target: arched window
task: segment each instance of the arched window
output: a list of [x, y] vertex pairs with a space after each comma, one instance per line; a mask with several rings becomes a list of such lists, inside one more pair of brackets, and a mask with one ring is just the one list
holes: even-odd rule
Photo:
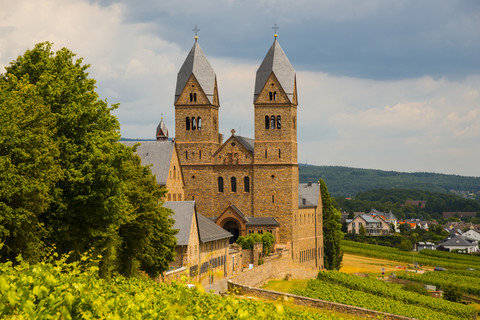
[[236, 179], [235, 177], [231, 177], [231, 192], [236, 192], [237, 190], [236, 183]]
[[186, 117], [186, 130], [190, 130], [190, 118], [188, 117]]
[[269, 129], [270, 127], [270, 118], [267, 114], [265, 117], [265, 129]]
[[192, 117], [192, 130], [196, 130], [197, 125], [196, 124], [196, 118], [194, 117]]
[[218, 192], [223, 192], [224, 190], [224, 182], [223, 177], [218, 177]]
[[194, 94], [190, 93], [190, 102], [194, 101], [193, 100], [193, 95]]
[[201, 130], [202, 124], [201, 117], [198, 117], [197, 122], [197, 130]]
[[247, 176], [245, 177], [244, 178], [244, 191], [246, 192], [250, 192], [250, 180], [248, 176]]
[[281, 129], [281, 117], [279, 114], [277, 117], [277, 129]]
[[202, 154], [200, 149], [199, 151], [199, 159], [203, 158], [202, 157]]
[[265, 149], [265, 158], [267, 158], [267, 149]]
[[176, 180], [176, 166], [174, 166], [173, 171], [173, 179]]
[[277, 150], [279, 151], [279, 158], [281, 158], [281, 149]]
[[198, 101], [197, 100], [197, 96], [195, 92], [193, 95], [194, 102]]
[[185, 154], [187, 160], [188, 158], [188, 151], [185, 151]]
[[271, 120], [270, 123], [271, 121], [270, 125], [271, 129], [275, 129], [275, 116], [271, 116]]
[[273, 92], [269, 92], [269, 98], [271, 102], [273, 99]]
[[274, 91], [273, 94], [273, 99], [275, 102], [276, 98], [276, 91]]

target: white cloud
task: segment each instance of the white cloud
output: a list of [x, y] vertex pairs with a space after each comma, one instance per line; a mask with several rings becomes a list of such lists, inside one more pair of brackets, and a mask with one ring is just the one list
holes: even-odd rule
[[[391, 81], [385, 81], [335, 76], [326, 73], [301, 71], [296, 74], [299, 98], [298, 117], [299, 161], [317, 164], [338, 165], [406, 171], [430, 171], [480, 176], [478, 161], [480, 157], [480, 75], [457, 80], [427, 76]], [[157, 3], [172, 18], [166, 21], [136, 22], [125, 18], [128, 13], [126, 4], [116, 3], [106, 6], [79, 0], [3, 1], [0, 16], [0, 68], [35, 44], [46, 40], [55, 42], [55, 48], [66, 46], [92, 65], [90, 72], [97, 81], [99, 95], [113, 103], [120, 102], [121, 106], [115, 113], [119, 119], [123, 136], [132, 137], [152, 138], [162, 113], [172, 136], [174, 132], [174, 109], [173, 104], [176, 75], [188, 52], [175, 42], [164, 40], [170, 37], [161, 32], [184, 8], [176, 4], [170, 8]], [[256, 69], [269, 46], [251, 48], [258, 58], [254, 61], [233, 59], [229, 57], [216, 57], [200, 42], [217, 74], [220, 100], [220, 129], [227, 139], [233, 127], [241, 135], [253, 137], [253, 90]], [[359, 12], [340, 12], [342, 7], [331, 1], [324, 1], [325, 14], [336, 20], [348, 19], [355, 13], [359, 17], [364, 17], [380, 10], [384, 2], [371, 0]], [[265, 1], [258, 4], [265, 13], [266, 7], [280, 5], [279, 12], [287, 10], [288, 4], [274, 1]], [[312, 14], [298, 6], [291, 8], [293, 16], [309, 18]], [[223, 5], [222, 10], [229, 10], [238, 2]], [[176, 27], [186, 23], [178, 21]]]

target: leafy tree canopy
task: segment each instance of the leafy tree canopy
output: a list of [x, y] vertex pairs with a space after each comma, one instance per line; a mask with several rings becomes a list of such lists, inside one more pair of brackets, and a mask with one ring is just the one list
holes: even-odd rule
[[[0, 259], [9, 260], [14, 255], [21, 253], [29, 260], [35, 260], [42, 252], [43, 246], [54, 246], [59, 253], [73, 252], [71, 257], [75, 258], [85, 251], [92, 251], [102, 256], [100, 273], [107, 275], [116, 271], [132, 276], [140, 267], [153, 276], [167, 269], [168, 261], [172, 260], [175, 243], [173, 221], [169, 216], [170, 212], [158, 204], [158, 200], [166, 190], [159, 190], [149, 169], [142, 166], [133, 149], [116, 142], [120, 139], [118, 120], [110, 113], [117, 105], [109, 106], [105, 100], [100, 100], [95, 90], [95, 80], [88, 77], [87, 66], [66, 48], [53, 53], [51, 43], [40, 43], [12, 62], [0, 79], [2, 96], [0, 104], [3, 122], [0, 131], [0, 145], [7, 153], [2, 153], [0, 183], [10, 186], [2, 189], [0, 204], [8, 213], [0, 223], [0, 233], [5, 244], [0, 252]], [[11, 245], [21, 236], [26, 244]], [[17, 233], [20, 228], [24, 234]]]

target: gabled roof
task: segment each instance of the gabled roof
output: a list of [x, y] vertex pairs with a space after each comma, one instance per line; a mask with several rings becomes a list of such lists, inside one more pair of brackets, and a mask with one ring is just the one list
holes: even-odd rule
[[211, 241], [219, 240], [224, 239], [228, 239], [233, 236], [231, 233], [225, 230], [216, 224], [206, 217], [198, 213], [197, 214], [197, 219], [199, 231], [200, 241], [203, 243]]
[[170, 141], [121, 141], [124, 145], [132, 147], [136, 144], [140, 144], [137, 148], [136, 153], [140, 156], [142, 166], [151, 165], [150, 169], [154, 175], [155, 174], [157, 183], [162, 186], [166, 185], [172, 157], [174, 147], [174, 143]]
[[450, 239], [449, 239], [442, 243], [439, 244], [442, 246], [462, 246], [460, 247], [469, 246], [476, 246], [467, 240], [463, 237], [458, 235], [455, 235], [455, 236]]
[[195, 214], [195, 201], [166, 201], [163, 206], [172, 210], [174, 214], [173, 214], [172, 218], [175, 220], [174, 229], [178, 229], [179, 231], [176, 235], [177, 241], [177, 245], [181, 245], [185, 246], [188, 245], [191, 228], [192, 224], [192, 220]]
[[215, 157], [215, 156], [221, 152], [224, 147], [225, 146], [232, 142], [230, 141], [233, 139], [237, 140], [247, 151], [253, 155], [254, 151], [254, 139], [244, 137], [235, 135], [236, 134], [232, 134], [215, 152], [213, 156]]
[[361, 214], [360, 217], [364, 219], [367, 223], [375, 223], [379, 222], [379, 221], [371, 217], [370, 215], [366, 214]]
[[249, 151], [253, 154], [254, 152], [254, 139], [236, 135], [237, 140]]
[[299, 204], [299, 208], [312, 207], [317, 207], [319, 198], [320, 189], [320, 185], [316, 183], [301, 183], [303, 184], [299, 184], [298, 190]]
[[266, 55], [256, 73], [256, 77], [254, 93], [254, 103], [264, 87], [266, 82], [272, 73], [274, 74], [291, 103], [293, 99], [295, 87], [295, 71], [277, 40], [275, 39], [267, 54]]
[[210, 102], [213, 103], [214, 92], [215, 88], [216, 76], [214, 71], [199, 45], [197, 41], [194, 44], [182, 66], [177, 76], [177, 81], [175, 93], [175, 104], [192, 74], [193, 74], [198, 82], [201, 88]]
[[384, 220], [394, 220], [398, 219], [396, 217], [391, 211], [387, 213], [388, 212], [382, 212], [375, 209], [370, 209], [372, 210], [368, 213], [371, 215], [373, 214], [375, 215], [379, 215], [384, 217]]
[[230, 208], [235, 211], [244, 222], [248, 223], [249, 220], [246, 216], [238, 207], [234, 205], [230, 205]]
[[246, 225], [249, 226], [278, 226], [280, 225], [278, 221], [275, 218], [271, 217], [248, 217], [248, 221]]

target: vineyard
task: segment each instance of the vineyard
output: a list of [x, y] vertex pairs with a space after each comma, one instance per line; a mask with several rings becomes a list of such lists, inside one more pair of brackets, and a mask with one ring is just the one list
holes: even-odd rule
[[462, 292], [478, 296], [480, 296], [480, 272], [476, 271], [449, 271], [445, 272], [429, 272], [422, 274], [399, 274], [398, 277], [400, 278], [409, 280], [426, 284], [434, 285], [438, 287], [443, 288], [448, 284], [455, 284]]
[[480, 257], [463, 255], [463, 254], [444, 252], [429, 250], [423, 250], [418, 253], [416, 252], [407, 252], [394, 248], [368, 244], [350, 241], [342, 240], [341, 246], [345, 253], [346, 253], [396, 261], [410, 264], [414, 261], [421, 265], [442, 267], [448, 269], [465, 270], [469, 268], [480, 270]]
[[[283, 304], [273, 304], [232, 297], [223, 297], [187, 288], [182, 284], [159, 284], [145, 278], [131, 278], [117, 277], [110, 280], [98, 279], [98, 267], [74, 263], [66, 263], [62, 260], [30, 265], [24, 262], [16, 266], [9, 263], [0, 264], [0, 318], [59, 319], [207, 319], [340, 319], [335, 316], [309, 312], [284, 306]], [[84, 256], [83, 262], [89, 262]]]
[[421, 319], [468, 319], [473, 318], [475, 311], [473, 307], [463, 305], [429, 297], [403, 290], [401, 285], [387, 283], [380, 280], [359, 277], [338, 272], [320, 272], [317, 280], [310, 280], [305, 290], [295, 290], [294, 294], [335, 302], [352, 305], [369, 309]]

